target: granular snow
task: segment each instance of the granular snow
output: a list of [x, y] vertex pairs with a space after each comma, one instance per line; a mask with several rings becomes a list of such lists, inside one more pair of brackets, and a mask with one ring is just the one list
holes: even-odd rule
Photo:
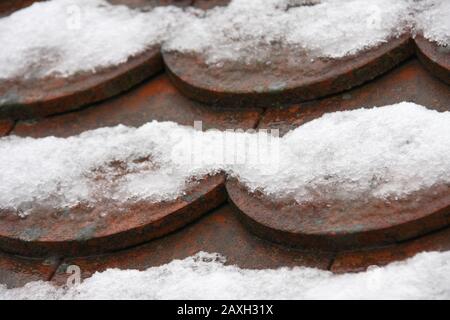
[[48, 76], [69, 76], [79, 72], [92, 71], [126, 62], [131, 57], [139, 54], [150, 48], [163, 44], [165, 51], [190, 52], [204, 54], [206, 63], [215, 64], [227, 60], [260, 61], [269, 62], [271, 48], [287, 48], [307, 53], [310, 57], [339, 58], [376, 46], [405, 33], [413, 26], [412, 8], [418, 8], [421, 24], [426, 27], [426, 36], [436, 37], [439, 41], [448, 36], [448, 20], [441, 12], [447, 12], [448, 4], [443, 4], [421, 15], [423, 5], [408, 0], [391, 1], [387, 0], [338, 0], [304, 1], [282, 0], [235, 0], [225, 7], [217, 7], [207, 11], [192, 8], [184, 9], [173, 6], [165, 6], [147, 10], [132, 9], [121, 5], [113, 5], [103, 0], [52, 0], [38, 3], [0, 19], [0, 40], [2, 47], [0, 54], [0, 79], [7, 79], [16, 77], [37, 78]]
[[333, 275], [331, 272], [302, 267], [267, 270], [250, 270], [222, 264], [225, 259], [219, 255], [201, 252], [196, 255], [182, 260], [175, 260], [163, 266], [150, 268], [144, 271], [111, 269], [95, 274], [80, 284], [66, 289], [54, 287], [47, 282], [31, 282], [21, 288], [9, 289], [0, 285], [0, 299], [450, 299], [450, 252], [440, 253], [436, 252], [422, 253], [403, 262], [393, 263], [384, 267], [370, 267], [368, 271], [354, 274]]
[[[346, 200], [364, 197], [392, 198], [403, 197], [412, 192], [429, 188], [437, 183], [450, 183], [450, 112], [439, 113], [415, 104], [405, 102], [400, 104], [378, 108], [329, 113], [303, 125], [284, 136], [280, 148], [280, 161], [272, 164], [275, 168], [268, 166], [241, 166], [237, 172], [238, 177], [252, 191], [258, 190], [270, 196], [293, 198], [299, 202], [314, 201], [315, 197], [325, 200]], [[276, 174], [269, 174], [277, 169]]]
[[378, 45], [405, 33], [410, 25], [410, 1], [404, 0], [395, 1], [385, 0], [374, 0], [370, 1], [360, 0], [324, 0], [312, 2], [313, 5], [304, 5], [304, 1], [270, 0], [234, 0], [226, 8], [216, 8], [205, 13], [204, 18], [194, 20], [179, 31], [163, 45], [163, 50], [190, 53], [202, 53], [207, 64], [217, 64], [227, 60], [236, 61], [244, 60], [248, 63], [269, 61], [272, 48], [295, 50], [301, 53], [306, 51], [311, 57], [341, 58]]
[[313, 1], [297, 0], [233, 0], [227, 7], [217, 7], [207, 11], [192, 8], [184, 9], [173, 6], [164, 6], [144, 10], [134, 9], [121, 5], [113, 5], [103, 0], [52, 0], [38, 3], [0, 19], [0, 40], [2, 47], [0, 54], [0, 79], [21, 78], [42, 78], [50, 75], [64, 77], [80, 72], [97, 71], [103, 68], [120, 64], [150, 48], [158, 48], [161, 44], [166, 51], [201, 54], [207, 64], [220, 66], [223, 62], [229, 60], [250, 63], [259, 62], [270, 63], [271, 51], [287, 49], [312, 58], [341, 58], [379, 45], [412, 30], [423, 33], [425, 37], [442, 45], [448, 44], [450, 32], [450, 5], [448, 1], [430, 0], [415, 1], [409, 0], [392, 1], [388, 0], [317, 0]]
[[126, 62], [129, 58], [155, 46], [159, 46], [163, 38], [177, 25], [182, 23], [189, 15], [179, 8], [173, 6], [159, 7], [147, 12], [131, 9], [125, 6], [112, 5], [104, 0], [51, 0], [53, 1], [38, 2], [7, 17], [0, 19], [0, 42], [2, 46], [0, 53], [0, 79], [19, 77], [32, 78], [41, 78], [49, 75], [58, 76], [66, 76], [85, 71], [92, 71]]
[[450, 1], [442, 0], [421, 0], [417, 5], [415, 18], [417, 25], [417, 32], [421, 33], [426, 38], [443, 46], [448, 46], [450, 43]]
[[38, 139], [9, 136], [0, 139], [0, 208], [26, 213], [32, 206], [71, 207], [81, 202], [94, 204], [105, 199], [120, 202], [143, 200], [156, 202], [174, 199], [183, 194], [187, 183], [218, 172], [224, 172], [231, 176], [236, 177], [252, 191], [258, 190], [271, 197], [294, 199], [299, 202], [312, 201], [318, 196], [321, 200], [338, 199], [349, 200], [360, 197], [397, 198], [439, 184], [450, 182], [450, 113], [433, 111], [412, 103], [401, 103], [396, 105], [327, 114], [292, 131], [283, 137], [275, 137], [269, 132], [224, 132], [213, 130], [204, 132], [170, 122], [151, 122], [139, 128], [120, 126], [94, 130], [69, 138], [50, 137]]

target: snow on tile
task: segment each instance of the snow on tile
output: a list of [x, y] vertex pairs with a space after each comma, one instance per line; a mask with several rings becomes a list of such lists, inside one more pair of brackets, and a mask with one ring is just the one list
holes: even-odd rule
[[423, 0], [418, 3], [416, 17], [417, 31], [423, 34], [425, 38], [436, 42], [441, 45], [446, 46], [450, 45], [450, 1], [444, 0]]
[[51, 0], [53, 1], [38, 2], [7, 17], [0, 19], [0, 42], [2, 46], [0, 53], [0, 79], [18, 77], [38, 78], [50, 75], [67, 76], [83, 71], [94, 71], [101, 68], [126, 62], [131, 56], [136, 55], [155, 45], [159, 45], [166, 34], [188, 16], [180, 9], [172, 6], [166, 7], [159, 7], [148, 12], [130, 9], [126, 6], [112, 5], [104, 0]]
[[13, 210], [24, 216], [40, 208], [68, 208], [81, 204], [92, 206], [99, 202], [129, 203], [142, 200], [157, 202], [174, 200], [185, 193], [187, 186], [208, 175], [213, 175], [226, 168], [228, 163], [223, 154], [223, 146], [228, 145], [228, 150], [233, 150], [234, 144], [241, 145], [253, 144], [259, 137], [248, 133], [232, 133], [233, 140], [222, 132], [214, 130], [204, 132], [170, 122], [160, 122], [154, 121], [137, 128], [132, 128], [121, 125], [110, 128], [103, 128], [85, 132], [77, 136], [66, 138], [49, 137], [36, 139], [11, 136], [0, 138], [0, 209]]
[[182, 127], [172, 123], [159, 123], [153, 122], [136, 129], [123, 126], [94, 130], [67, 139], [52, 137], [37, 139], [30, 138], [8, 137], [0, 139], [0, 182], [0, 208], [16, 210], [25, 215], [34, 208], [45, 206], [56, 207], [69, 207], [82, 203], [92, 204], [106, 199], [122, 202], [137, 200], [160, 201], [174, 199], [184, 193], [186, 183], [195, 175], [202, 176], [203, 172], [185, 164], [172, 161], [172, 147], [178, 142], [183, 143], [184, 136], [192, 129]]
[[287, 0], [233, 0], [228, 7], [214, 9], [206, 13], [202, 19], [196, 19], [186, 26], [164, 44], [164, 50], [171, 51], [200, 53], [204, 55], [206, 63], [211, 65], [216, 64], [220, 65], [223, 61], [270, 62], [271, 51], [287, 49], [298, 50], [299, 54], [308, 54], [312, 57], [340, 58], [383, 43], [404, 33], [410, 24], [410, 0], [393, 1], [387, 0], [350, 0], [346, 1], [338, 0], [299, 1]]
[[346, 200], [364, 197], [391, 198], [403, 197], [412, 192], [428, 188], [439, 183], [450, 183], [450, 112], [440, 113], [415, 104], [406, 102], [395, 105], [377, 108], [331, 113], [327, 114], [292, 131], [282, 138], [280, 146], [281, 161], [264, 166], [252, 165], [242, 166], [232, 172], [252, 191], [259, 190], [268, 195], [283, 198], [295, 199], [299, 202], [313, 201], [317, 196], [322, 200]]
[[98, 201], [111, 200], [118, 202], [145, 200], [156, 202], [175, 199], [186, 191], [186, 183], [222, 171], [240, 179], [251, 191], [258, 190], [271, 197], [294, 199], [299, 202], [313, 201], [318, 196], [323, 200], [349, 200], [360, 197], [396, 198], [442, 183], [450, 183], [450, 112], [440, 113], [412, 103], [401, 103], [396, 105], [327, 114], [292, 131], [282, 138], [272, 136], [273, 132], [222, 132], [217, 130], [203, 131], [169, 122], [151, 122], [137, 129], [123, 126], [93, 130], [74, 137], [64, 138], [49, 137], [37, 139], [12, 136], [0, 138], [0, 208], [13, 210], [25, 215], [37, 207], [69, 207], [82, 203], [94, 204]]
[[233, 0], [227, 7], [217, 7], [207, 11], [192, 8], [184, 9], [173, 6], [167, 6], [146, 10], [133, 9], [120, 5], [112, 5], [104, 0], [51, 0], [36, 3], [0, 20], [0, 40], [2, 47], [0, 54], [0, 79], [7, 79], [16, 77], [37, 78], [48, 76], [69, 76], [79, 72], [92, 71], [126, 62], [131, 57], [137, 55], [154, 46], [163, 45], [164, 50], [202, 54], [208, 64], [220, 66], [226, 60], [241, 61], [245, 63], [263, 62], [270, 63], [271, 53], [288, 48], [311, 58], [341, 58], [381, 44], [406, 32], [414, 25], [414, 11], [418, 19], [418, 24], [424, 31], [426, 37], [442, 43], [448, 43], [449, 31], [449, 1], [427, 0], [420, 1], [406, 0], [391, 1], [387, 0], [276, 0]]
[[0, 285], [0, 299], [450, 299], [450, 252], [441, 253], [435, 252], [422, 253], [406, 261], [394, 263], [384, 267], [370, 267], [368, 271], [355, 274], [334, 275], [330, 272], [304, 267], [257, 270], [241, 269], [235, 266], [224, 266], [225, 258], [219, 255], [201, 252], [196, 255], [182, 260], [175, 260], [163, 266], [150, 268], [144, 271], [110, 269], [94, 275], [80, 284], [67, 289], [57, 288], [45, 282], [32, 282], [21, 288], [9, 289]]

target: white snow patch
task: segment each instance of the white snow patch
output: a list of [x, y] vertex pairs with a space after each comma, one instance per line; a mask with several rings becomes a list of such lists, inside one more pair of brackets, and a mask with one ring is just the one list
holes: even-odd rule
[[[119, 5], [112, 5], [104, 0], [52, 0], [34, 4], [0, 20], [0, 42], [2, 46], [0, 53], [0, 79], [7, 79], [16, 77], [37, 78], [48, 76], [69, 76], [78, 72], [93, 71], [122, 63], [151, 47], [165, 43], [165, 49], [183, 52], [195, 52], [204, 54], [208, 63], [231, 59], [271, 61], [267, 55], [272, 47], [289, 47], [309, 51], [313, 56], [339, 58], [379, 44], [404, 33], [409, 23], [409, 0], [390, 1], [386, 0], [373, 0], [369, 2], [362, 0], [332, 0], [310, 1], [276, 0], [233, 0], [228, 7], [218, 7], [208, 11], [190, 8], [183, 9], [172, 6], [158, 7], [148, 12]], [[313, 5], [301, 5], [306, 2]]]
[[92, 204], [106, 199], [122, 202], [137, 200], [147, 200], [156, 202], [174, 199], [183, 194], [186, 182], [195, 176], [201, 177], [206, 173], [212, 172], [206, 167], [197, 168], [185, 163], [177, 163], [171, 155], [174, 146], [186, 144], [192, 129], [168, 122], [164, 123], [152, 122], [137, 129], [120, 125], [113, 128], [105, 128], [86, 132], [78, 136], [63, 138], [49, 137], [37, 139], [12, 136], [0, 139], [0, 182], [0, 208], [18, 210], [23, 214], [38, 206], [69, 207], [82, 203]]
[[192, 8], [184, 9], [173, 6], [158, 7], [148, 10], [131, 9], [122, 5], [113, 5], [103, 0], [51, 0], [36, 3], [0, 20], [0, 42], [2, 46], [0, 53], [0, 79], [8, 79], [17, 77], [40, 78], [50, 75], [64, 77], [80, 72], [93, 71], [120, 64], [152, 47], [163, 45], [163, 50], [202, 54], [207, 64], [219, 66], [227, 60], [249, 63], [259, 62], [270, 63], [272, 51], [297, 50], [300, 56], [306, 55], [309, 59], [322, 58], [341, 58], [377, 46], [414, 28], [415, 20], [426, 37], [441, 44], [447, 44], [449, 40], [449, 1], [427, 0], [420, 1], [406, 0], [391, 1], [387, 0], [233, 0], [227, 7], [217, 7], [207, 11]]
[[446, 46], [450, 45], [450, 1], [446, 0], [423, 0], [418, 3], [416, 18], [417, 27], [417, 31], [423, 34], [425, 38], [438, 43], [439, 45]]
[[164, 37], [171, 33], [172, 29], [190, 16], [175, 6], [158, 7], [148, 12], [131, 9], [125, 6], [110, 4], [104, 0], [54, 0], [35, 3], [31, 6], [18, 11], [7, 17], [0, 19], [0, 42], [2, 46], [0, 53], [0, 79], [19, 77], [32, 78], [38, 78], [50, 75], [59, 76], [66, 76], [85, 71], [95, 71], [101, 68], [126, 62], [131, 57], [143, 52], [147, 49], [160, 44]]
[[[273, 48], [295, 50], [308, 53], [311, 58], [317, 57], [340, 58], [380, 44], [405, 33], [410, 25], [410, 0], [393, 1], [387, 0], [336, 0], [306, 1], [272, 0], [234, 0], [227, 7], [214, 9], [206, 12], [203, 19], [196, 19], [177, 32], [175, 36], [164, 44], [163, 49], [170, 51], [203, 53], [207, 64], [219, 64], [225, 60], [252, 62], [257, 61], [269, 62]], [[314, 5], [303, 5], [307, 3]]]
[[450, 112], [440, 113], [412, 103], [401, 103], [396, 105], [327, 114], [292, 131], [282, 138], [271, 136], [271, 132], [224, 132], [213, 130], [204, 132], [170, 122], [151, 122], [139, 128], [120, 126], [94, 130], [69, 138], [50, 137], [38, 139], [13, 136], [0, 138], [0, 208], [14, 210], [24, 214], [39, 206], [69, 207], [82, 203], [94, 204], [98, 201], [111, 200], [118, 202], [145, 200], [156, 202], [175, 199], [185, 192], [187, 182], [221, 171], [238, 178], [252, 191], [258, 190], [269, 196], [293, 199], [299, 202], [314, 201], [315, 197], [346, 200], [362, 197], [394, 198], [406, 196], [412, 192], [431, 187], [436, 184], [450, 183]]
[[393, 263], [384, 267], [370, 267], [368, 271], [354, 274], [335, 275], [327, 271], [302, 267], [261, 270], [241, 269], [235, 266], [225, 266], [223, 256], [201, 252], [196, 255], [182, 260], [175, 260], [163, 266], [150, 268], [144, 271], [110, 269], [100, 273], [96, 273], [90, 278], [78, 285], [67, 289], [57, 288], [46, 282], [32, 282], [21, 288], [7, 290], [5, 286], [0, 286], [0, 299], [450, 299], [450, 252], [439, 253], [435, 252], [422, 253], [403, 262]]
[[322, 200], [340, 200], [357, 199], [363, 197], [392, 198], [405, 196], [412, 192], [431, 187], [439, 183], [450, 183], [450, 112], [440, 113], [412, 103], [403, 103], [385, 107], [330, 113], [303, 125], [284, 136], [280, 145], [280, 161], [271, 165], [259, 166], [246, 165], [235, 171], [239, 178], [252, 191], [259, 190], [266, 194], [278, 197], [293, 198], [299, 202], [313, 201], [318, 197]]

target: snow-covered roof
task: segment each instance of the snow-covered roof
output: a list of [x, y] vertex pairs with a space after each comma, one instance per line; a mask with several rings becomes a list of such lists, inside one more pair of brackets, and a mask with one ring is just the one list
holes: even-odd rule
[[[159, 7], [158, 1], [52, 0], [40, 1], [11, 13], [8, 6], [0, 19], [0, 289], [0, 299], [148, 298], [153, 299], [184, 298], [291, 299], [314, 298], [449, 298], [449, 252], [419, 252], [450, 249], [448, 215], [450, 208], [450, 63], [449, 58], [450, 12], [449, 1], [429, 0], [349, 0], [290, 0], [176, 1]], [[64, 284], [68, 265], [81, 266], [83, 284], [66, 289], [53, 286]], [[337, 221], [347, 211], [358, 217], [352, 225]], [[377, 214], [376, 210], [399, 215], [392, 218]]]

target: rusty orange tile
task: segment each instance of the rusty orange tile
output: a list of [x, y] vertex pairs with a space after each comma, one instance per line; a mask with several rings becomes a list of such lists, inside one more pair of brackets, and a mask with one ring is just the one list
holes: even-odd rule
[[14, 122], [10, 120], [0, 120], [0, 137], [1, 137], [8, 134], [12, 129], [14, 125]]
[[440, 111], [446, 111], [450, 110], [450, 91], [448, 86], [434, 77], [421, 65], [417, 59], [411, 59], [388, 73], [362, 86], [342, 93], [318, 100], [294, 105], [289, 107], [268, 109], [261, 121], [259, 125], [260, 128], [279, 128], [281, 135], [303, 124], [319, 117], [326, 113], [340, 111], [356, 109], [362, 107], [384, 106], [406, 101], [413, 102]]
[[0, 118], [21, 119], [37, 118], [69, 111], [116, 95], [126, 90], [161, 71], [163, 67], [159, 47], [153, 47], [143, 53], [132, 58], [120, 65], [103, 69], [97, 72], [84, 72], [67, 78], [47, 77], [40, 79], [20, 79], [0, 80], [0, 95], [2, 99], [0, 106]]
[[176, 90], [164, 74], [148, 81], [120, 96], [79, 111], [33, 121], [26, 121], [18, 122], [12, 134], [23, 136], [42, 137], [52, 135], [63, 137], [78, 134], [87, 130], [120, 124], [137, 127], [152, 120], [165, 121], [173, 121], [183, 125], [193, 125], [195, 121], [203, 121], [203, 129], [218, 128], [216, 129], [237, 128], [249, 129], [255, 127], [263, 110], [259, 109], [238, 110], [210, 107], [187, 99]]
[[121, 205], [104, 201], [93, 207], [81, 205], [74, 208], [60, 210], [49, 207], [37, 208], [35, 212], [25, 217], [19, 217], [16, 213], [9, 210], [0, 209], [0, 248], [5, 251], [20, 254], [26, 256], [37, 256], [41, 257], [66, 255], [73, 256], [107, 252], [124, 248], [142, 243], [167, 234], [185, 225], [226, 201], [226, 194], [224, 188], [224, 176], [219, 175], [208, 177], [186, 188], [186, 194], [172, 201], [153, 203], [144, 200], [129, 204]]
[[353, 272], [365, 271], [369, 266], [375, 265], [382, 266], [392, 262], [404, 260], [413, 256], [420, 252], [431, 251], [445, 251], [450, 250], [450, 227], [443, 230], [413, 240], [382, 248], [360, 251], [346, 252], [338, 254], [332, 265], [331, 270], [336, 273]]
[[213, 8], [217, 6], [225, 6], [229, 4], [230, 0], [194, 0], [193, 6], [201, 9], [206, 10]]
[[66, 259], [57, 272], [53, 280], [59, 284], [64, 284], [67, 279], [66, 268], [70, 265], [76, 265], [80, 267], [84, 278], [91, 276], [94, 272], [106, 270], [107, 268], [136, 269], [142, 270], [153, 266], [157, 266], [168, 263], [174, 259], [181, 259], [191, 256], [200, 251], [212, 253], [216, 252], [226, 256], [228, 265], [237, 265], [241, 267], [254, 269], [302, 266], [316, 267], [322, 269], [327, 269], [331, 262], [332, 254], [320, 252], [304, 252], [282, 247], [259, 239], [247, 231], [238, 220], [233, 210], [229, 205], [225, 205], [194, 223], [174, 233], [141, 246], [107, 255], [70, 259]]
[[[340, 236], [330, 232], [316, 234], [311, 230], [295, 234], [283, 231], [299, 224], [308, 224], [304, 221], [311, 209], [312, 222], [326, 219], [328, 211], [341, 207], [343, 204], [328, 209], [324, 207], [318, 211], [323, 213], [322, 219], [317, 219], [317, 209], [296, 207], [292, 208], [250, 195], [236, 184], [228, 183], [227, 187], [230, 198], [241, 210], [248, 225], [255, 233], [270, 240], [292, 245], [296, 245], [325, 248], [329, 250], [342, 250], [354, 247], [383, 245], [424, 234], [442, 227], [448, 224], [449, 202], [448, 197], [449, 189], [443, 190], [439, 199], [427, 194], [420, 194], [420, 205], [414, 208], [410, 207], [412, 202], [404, 202], [395, 207], [381, 209], [374, 203], [372, 208], [355, 202], [345, 205], [344, 215], [338, 221], [341, 225], [333, 227], [343, 231]], [[412, 59], [385, 75], [365, 85], [337, 95], [288, 107], [268, 109], [259, 124], [259, 128], [278, 128], [283, 134], [326, 113], [354, 109], [362, 107], [382, 106], [407, 101], [411, 101], [441, 111], [449, 111], [450, 91], [448, 86], [427, 72], [417, 59]], [[372, 218], [378, 217], [378, 221], [361, 221], [358, 214], [360, 210], [378, 212]], [[364, 235], [360, 230], [367, 227], [369, 222], [378, 225], [379, 230], [372, 225], [369, 229], [374, 231]], [[288, 219], [274, 221], [270, 218], [284, 211]], [[401, 219], [406, 218], [399, 226], [396, 219], [400, 219], [399, 211], [404, 213]], [[436, 219], [435, 212], [440, 213], [440, 219]], [[389, 225], [397, 225], [389, 229]], [[344, 227], [346, 221], [350, 223]], [[329, 224], [321, 227], [330, 227]], [[349, 216], [353, 217], [348, 221]]]
[[0, 284], [6, 285], [9, 288], [20, 287], [31, 281], [37, 281], [41, 280], [46, 281], [50, 279], [55, 271], [59, 264], [59, 259], [55, 258], [41, 259], [24, 258], [4, 253], [0, 253]]
[[440, 46], [433, 42], [428, 41], [422, 36], [418, 35], [415, 39], [417, 56], [424, 65], [430, 72], [443, 81], [450, 85], [450, 46]]
[[26, 7], [29, 6], [35, 2], [42, 1], [44, 0], [3, 0], [1, 1], [0, 2], [0, 17], [9, 15], [9, 14], [13, 13], [13, 12]]
[[[271, 57], [272, 61], [270, 65], [253, 64], [249, 65], [244, 63], [228, 61], [219, 67], [210, 67], [203, 60], [201, 56], [194, 54], [185, 54], [177, 52], [163, 52], [163, 57], [169, 74], [176, 87], [185, 95], [195, 100], [214, 105], [241, 107], [268, 106], [309, 100], [346, 90], [366, 82], [391, 69], [414, 54], [414, 45], [408, 33], [401, 37], [393, 39], [373, 49], [367, 50], [356, 55], [339, 59], [316, 59], [312, 62], [309, 56], [303, 63], [298, 63], [297, 67], [292, 67], [287, 64], [292, 54], [287, 48], [284, 52], [275, 51]], [[295, 58], [300, 58], [296, 52]]]
[[182, 7], [184, 7], [188, 6], [192, 4], [192, 0], [106, 0], [110, 3], [116, 5], [125, 5], [131, 8], [146, 8], [150, 7], [150, 8], [158, 6], [174, 5]]
[[381, 199], [362, 199], [347, 201], [317, 201], [313, 203], [303, 204], [272, 199], [259, 193], [249, 193], [245, 187], [235, 179], [227, 180], [226, 186], [229, 198], [241, 214], [243, 222], [248, 226], [251, 231], [262, 238], [289, 246], [299, 247], [305, 249], [319, 249], [329, 251], [341, 251], [359, 248], [381, 246], [407, 239], [411, 239], [442, 228], [450, 224], [450, 187], [446, 184], [411, 194], [406, 198], [388, 203]]

